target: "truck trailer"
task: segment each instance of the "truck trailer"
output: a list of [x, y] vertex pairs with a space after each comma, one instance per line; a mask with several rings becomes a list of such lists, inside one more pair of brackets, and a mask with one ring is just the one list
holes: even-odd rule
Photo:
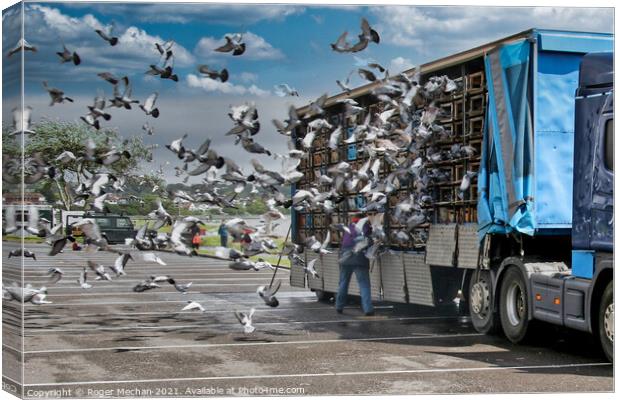
[[[531, 29], [500, 40], [421, 65], [402, 74], [413, 77], [417, 72], [423, 85], [431, 77], [446, 75], [458, 88], [444, 95], [434, 103], [441, 110], [437, 122], [449, 137], [434, 145], [435, 151], [459, 144], [476, 150], [471, 155], [425, 163], [448, 178], [431, 185], [432, 200], [428, 205], [430, 219], [409, 232], [410, 241], [394, 240], [392, 233], [404, 227], [391, 217], [395, 204], [410, 195], [416, 182], [406, 182], [386, 197], [384, 227], [388, 239], [379, 255], [371, 263], [371, 292], [375, 300], [436, 306], [458, 298], [467, 304], [473, 327], [482, 334], [502, 331], [511, 342], [521, 343], [548, 323], [591, 333], [599, 338], [606, 357], [613, 359], [613, 43], [613, 35], [607, 34]], [[334, 224], [349, 224], [352, 214], [365, 210], [368, 199], [354, 187], [328, 214], [320, 209], [296, 209], [292, 211], [292, 239], [302, 245], [310, 235], [322, 241], [330, 232], [332, 253], [320, 255], [315, 265], [319, 277], [306, 276], [301, 265], [291, 265], [290, 285], [309, 288], [324, 300], [337, 292], [339, 275], [338, 250], [340, 235]], [[336, 149], [327, 148], [330, 130], [312, 131], [316, 136], [307, 157], [297, 167], [305, 176], [291, 188], [293, 194], [302, 189], [323, 188], [317, 178], [343, 160], [357, 168], [370, 156], [361, 151], [360, 143], [341, 138]], [[359, 122], [382, 111], [386, 105], [375, 94], [384, 81], [379, 81], [327, 98], [322, 115], [313, 115], [292, 133], [298, 144], [311, 130], [307, 123], [320, 116], [345, 132], [352, 131], [352, 118], [345, 118], [345, 98], [355, 99], [365, 110], [357, 115]], [[466, 171], [477, 173], [465, 193], [458, 188]], [[395, 166], [381, 160], [380, 174], [385, 177]], [[297, 109], [298, 115], [313, 114], [310, 106]], [[351, 281], [350, 294], [359, 295], [357, 284]], [[403, 162], [411, 155], [401, 151], [396, 159]], [[310, 250], [304, 251], [306, 261], [317, 258]]]

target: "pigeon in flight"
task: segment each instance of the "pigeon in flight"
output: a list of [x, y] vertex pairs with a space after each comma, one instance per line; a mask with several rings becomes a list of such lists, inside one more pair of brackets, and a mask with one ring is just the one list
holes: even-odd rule
[[118, 44], [118, 38], [113, 36], [112, 36], [110, 32], [104, 32], [103, 30], [97, 29], [95, 31], [102, 39], [106, 41], [112, 46], [114, 46]]
[[155, 103], [157, 99], [158, 95], [158, 93], [156, 92], [152, 94], [145, 100], [144, 104], [139, 106], [146, 114], [146, 115], [150, 115], [154, 117], [154, 118], [158, 118], [159, 114], [159, 109], [155, 107]]
[[47, 274], [50, 278], [48, 283], [54, 284], [58, 282], [62, 279], [63, 273], [61, 269], [53, 267], [51, 267], [50, 269], [49, 267]]
[[83, 269], [80, 273], [80, 275], [77, 281], [82, 289], [88, 289], [92, 288], [92, 285], [88, 283], [87, 282], [87, 271], [85, 267], [83, 267]]
[[16, 257], [20, 257], [22, 256], [26, 258], [31, 258], [36, 261], [36, 257], [35, 253], [29, 250], [21, 248], [19, 248], [9, 252], [7, 258]]
[[124, 271], [125, 267], [129, 259], [133, 260], [133, 258], [130, 253], [120, 253], [119, 257], [116, 258], [114, 265], [110, 266], [110, 268], [116, 275], [118, 277], [122, 275], [127, 275]]
[[97, 275], [96, 280], [102, 280], [111, 281], [112, 279], [110, 275], [105, 271], [105, 267], [90, 260], [89, 261], [88, 259], [87, 264], [92, 271]]
[[229, 73], [228, 72], [225, 68], [218, 72], [218, 71], [210, 69], [207, 65], [201, 65], [198, 67], [198, 71], [202, 74], [213, 80], [218, 79], [222, 82], [226, 82], [227, 81], [229, 77]]
[[250, 314], [242, 313], [244, 312], [235, 311], [234, 313], [239, 322], [243, 327], [245, 335], [246, 334], [250, 334], [254, 332], [255, 328], [252, 324], [252, 318], [255, 311], [256, 310], [252, 307], [249, 313]]
[[202, 312], [206, 311], [205, 310], [203, 306], [199, 303], [195, 301], [189, 300], [187, 302], [188, 304], [184, 307], [183, 307], [181, 311], [195, 310], [196, 309]]
[[64, 44], [63, 47], [63, 52], [57, 52], [56, 54], [60, 57], [61, 61], [61, 63], [69, 62], [73, 62], [76, 66], [80, 64], [81, 62], [79, 55], [75, 51], [73, 52], [67, 49], [67, 48]]
[[218, 48], [214, 49], [214, 51], [221, 52], [232, 52], [232, 56], [237, 56], [241, 55], [245, 52], [246, 48], [246, 44], [242, 42], [242, 35], [238, 33], [230, 35], [230, 34], [225, 35], [226, 43]]
[[179, 284], [172, 278], [168, 278], [167, 282], [174, 286], [176, 290], [183, 294], [187, 294], [187, 292], [192, 285], [193, 281], [186, 284]]
[[26, 51], [37, 52], [37, 48], [36, 47], [29, 44], [24, 38], [20, 38], [15, 47], [10, 50], [7, 54], [7, 57], [10, 57], [15, 54], [21, 51]]
[[318, 258], [310, 261], [304, 267], [304, 272], [310, 275], [314, 278], [318, 279], [319, 277], [319, 275], [315, 269], [315, 267], [314, 267]]
[[264, 300], [265, 304], [271, 307], [278, 307], [279, 302], [275, 295], [280, 288], [281, 282], [279, 279], [275, 285], [276, 286], [260, 286], [257, 290], [257, 294]]
[[167, 265], [162, 259], [155, 254], [153, 253], [143, 253], [143, 260], [149, 262], [154, 262], [164, 266]]
[[65, 100], [73, 103], [73, 99], [68, 97], [64, 95], [64, 91], [61, 90], [57, 88], [49, 87], [47, 81], [43, 81], [43, 85], [49, 94], [51, 98], [51, 101], [50, 106], [52, 106], [57, 103], [61, 104], [62, 102], [63, 104]]
[[10, 135], [15, 135], [20, 133], [31, 134], [36, 133], [30, 129], [32, 109], [30, 106], [26, 106], [22, 109], [21, 107], [17, 107], [12, 110], [13, 122], [13, 126], [14, 130], [8, 134]]
[[283, 84], [278, 84], [274, 86], [274, 92], [277, 96], [281, 97], [292, 96], [297, 96], [298, 98], [299, 94], [296, 89], [292, 88], [287, 84], [285, 83], [281, 83]]

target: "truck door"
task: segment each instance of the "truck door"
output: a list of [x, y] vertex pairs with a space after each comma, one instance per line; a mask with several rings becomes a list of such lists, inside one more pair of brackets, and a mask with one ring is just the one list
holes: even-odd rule
[[613, 94], [609, 94], [601, 114], [597, 131], [597, 147], [594, 167], [592, 209], [592, 230], [591, 234], [592, 248], [611, 251], [613, 247], [613, 147], [614, 140], [613, 135], [614, 131], [613, 126]]

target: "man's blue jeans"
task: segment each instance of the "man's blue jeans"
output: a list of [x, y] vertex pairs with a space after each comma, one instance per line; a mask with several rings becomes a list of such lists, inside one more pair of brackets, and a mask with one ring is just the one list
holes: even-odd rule
[[363, 253], [352, 255], [340, 264], [340, 272], [339, 287], [336, 299], [336, 309], [342, 310], [346, 303], [348, 295], [348, 289], [352, 273], [355, 273], [360, 291], [362, 308], [365, 314], [374, 311], [372, 303], [369, 270], [369, 262]]

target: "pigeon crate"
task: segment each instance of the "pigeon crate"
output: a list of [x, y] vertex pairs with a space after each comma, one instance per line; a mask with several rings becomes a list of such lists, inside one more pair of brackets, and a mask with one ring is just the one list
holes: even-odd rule
[[356, 197], [352, 196], [348, 196], [346, 199], [347, 209], [350, 211], [357, 211]]
[[471, 117], [481, 115], [484, 113], [484, 108], [485, 98], [484, 94], [480, 94], [469, 97], [467, 101], [467, 109], [466, 107], [467, 116]]
[[315, 167], [322, 166], [324, 162], [325, 157], [325, 153], [326, 154], [324, 150], [319, 150], [312, 153], [312, 163], [313, 167]]
[[459, 121], [454, 121], [452, 124], [452, 131], [453, 137], [458, 139], [462, 137], [466, 134], [465, 133], [463, 129], [464, 125], [462, 120], [457, 120]]
[[307, 158], [306, 157], [302, 157], [300, 160], [299, 166], [298, 168], [299, 170], [303, 170], [307, 168], [308, 164]]
[[314, 228], [316, 229], [320, 229], [325, 227], [325, 215], [321, 214], [318, 214], [314, 215]]
[[451, 186], [442, 186], [444, 187], [439, 187], [439, 191], [438, 200], [441, 203], [448, 203], [454, 201], [455, 197], [454, 192], [454, 188]]
[[468, 120], [468, 133], [467, 131], [468, 136], [473, 137], [480, 137], [480, 139], [483, 135], [484, 123], [484, 118], [481, 116], [473, 118], [472, 118]]
[[464, 93], [465, 85], [463, 77], [459, 77], [452, 80], [456, 84], [457, 88], [457, 89], [453, 91], [451, 95], [454, 100], [458, 100], [462, 99]]
[[477, 209], [475, 205], [467, 205], [469, 206], [463, 208], [463, 217], [461, 221], [463, 222], [472, 223], [477, 223]]
[[307, 229], [309, 229], [313, 228], [313, 215], [311, 214], [306, 214], [305, 217], [305, 223], [304, 227]]
[[483, 70], [478, 72], [473, 73], [466, 76], [466, 88], [467, 92], [471, 93], [482, 92], [485, 88], [485, 79]]
[[351, 161], [357, 159], [357, 145], [355, 143], [347, 145], [347, 160]]
[[326, 147], [326, 143], [325, 134], [318, 132], [317, 132], [314, 140], [312, 146], [312, 150], [315, 151], [319, 151], [325, 148]]
[[461, 98], [454, 101], [452, 111], [452, 116], [453, 120], [462, 119], [462, 118], [464, 114], [465, 103], [464, 103], [462, 98]]
[[476, 139], [468, 141], [470, 142], [467, 144], [475, 149], [475, 153], [471, 158], [478, 160], [480, 159], [481, 152], [482, 148], [482, 140], [480, 139]]
[[329, 152], [329, 162], [330, 164], [334, 164], [340, 161], [341, 159], [339, 149], [330, 149]]
[[360, 209], [366, 206], [366, 201], [365, 197], [361, 194], [358, 194], [355, 198], [356, 207], [359, 209]]
[[451, 122], [453, 115], [453, 103], [451, 102], [447, 102], [445, 103], [441, 103], [439, 106], [439, 112], [437, 118], [438, 122], [444, 123]]

